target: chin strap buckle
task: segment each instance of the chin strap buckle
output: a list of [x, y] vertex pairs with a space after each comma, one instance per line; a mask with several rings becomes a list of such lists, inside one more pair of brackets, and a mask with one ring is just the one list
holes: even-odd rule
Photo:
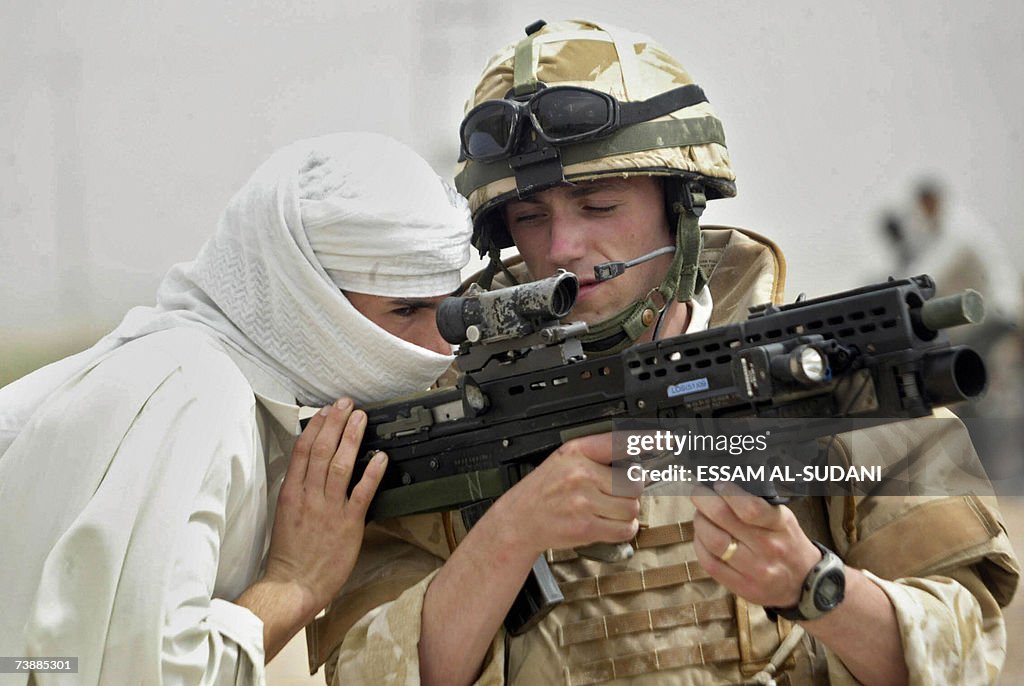
[[699, 218], [706, 208], [707, 202], [707, 198], [703, 185], [698, 183], [688, 182], [684, 186], [680, 201], [673, 204], [673, 210], [680, 214], [685, 212]]

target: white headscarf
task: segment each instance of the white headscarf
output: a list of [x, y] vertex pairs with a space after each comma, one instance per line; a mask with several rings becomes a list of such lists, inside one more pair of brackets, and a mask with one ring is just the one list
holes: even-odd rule
[[159, 288], [156, 307], [133, 308], [118, 327], [89, 350], [47, 367], [0, 390], [0, 456], [40, 402], [67, 379], [118, 346], [149, 333], [177, 326], [201, 327], [279, 380], [302, 404], [319, 406], [345, 395], [365, 404], [425, 389], [448, 367], [452, 359], [399, 339], [360, 315], [339, 290], [400, 297], [444, 295], [456, 289], [469, 256], [470, 216], [465, 201], [446, 185], [422, 158], [401, 143], [379, 134], [345, 132], [297, 142], [273, 154], [230, 201], [214, 234], [193, 262], [174, 265]]

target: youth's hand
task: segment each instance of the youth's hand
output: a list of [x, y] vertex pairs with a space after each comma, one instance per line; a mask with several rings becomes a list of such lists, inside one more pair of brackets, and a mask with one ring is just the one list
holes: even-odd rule
[[294, 446], [286, 476], [279, 495], [269, 552], [265, 579], [298, 585], [315, 613], [326, 606], [340, 590], [352, 571], [361, 546], [367, 509], [384, 473], [387, 456], [379, 452], [371, 461], [350, 496], [347, 492], [359, 446], [366, 426], [366, 414], [360, 410], [354, 410], [352, 401], [343, 397], [333, 405], [324, 408], [310, 420]]

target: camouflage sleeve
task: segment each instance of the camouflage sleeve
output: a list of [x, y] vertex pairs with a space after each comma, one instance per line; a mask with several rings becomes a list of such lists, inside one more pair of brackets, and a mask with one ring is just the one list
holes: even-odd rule
[[[427, 588], [446, 559], [452, 546], [443, 515], [429, 513], [368, 524], [356, 567], [342, 591], [323, 615], [306, 629], [311, 671], [323, 664], [327, 684], [419, 683], [418, 645], [420, 636], [422, 604]], [[504, 667], [504, 644], [500, 634], [492, 647], [478, 684], [501, 684]]]
[[[860, 569], [884, 591], [895, 609], [911, 684], [994, 683], [1006, 655], [1006, 632], [1001, 610], [1015, 594], [1021, 568], [1011, 546], [999, 508], [984, 475], [964, 425], [948, 411], [936, 411], [936, 416], [897, 423], [844, 435], [831, 444], [839, 459], [855, 464], [865, 459], [904, 466], [897, 475], [908, 488], [900, 494], [864, 497], [848, 496], [828, 499], [829, 523], [836, 550], [848, 565]], [[834, 655], [829, 654], [830, 677], [834, 683], [856, 683]], [[928, 485], [934, 494], [945, 490], [946, 495], [912, 495], [920, 484]]]
[[[344, 684], [375, 684], [386, 683], [419, 684], [418, 644], [420, 635], [423, 598], [436, 572], [404, 592], [395, 600], [375, 608], [365, 615], [350, 629], [337, 653], [332, 683], [336, 686]], [[504, 650], [500, 634], [494, 641], [481, 675], [475, 683], [481, 686], [497, 686], [503, 683]]]
[[896, 611], [911, 686], [930, 686], [944, 684], [995, 683], [1006, 656], [1006, 631], [1000, 608], [978, 576], [972, 570], [964, 569], [949, 577], [906, 578], [890, 582], [865, 571], [867, 576], [884, 590]]

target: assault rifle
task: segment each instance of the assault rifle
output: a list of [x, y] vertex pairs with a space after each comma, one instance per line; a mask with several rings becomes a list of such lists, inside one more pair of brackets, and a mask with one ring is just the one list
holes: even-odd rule
[[[472, 291], [443, 301], [437, 316], [442, 336], [459, 346], [456, 363], [462, 375], [456, 386], [364, 408], [369, 420], [356, 470], [358, 476], [375, 450], [389, 454], [389, 464], [369, 513], [370, 520], [409, 514], [461, 509], [467, 528], [480, 519], [487, 507], [570, 437], [611, 430], [611, 420], [620, 418], [817, 417], [875, 418], [881, 423], [928, 415], [935, 408], [978, 396], [986, 386], [986, 371], [980, 356], [968, 347], [951, 347], [942, 329], [981, 320], [985, 306], [975, 291], [934, 299], [935, 283], [927, 276], [896, 280], [781, 306], [768, 304], [751, 308], [747, 321], [634, 346], [614, 356], [588, 359], [579, 340], [587, 325], [560, 321], [570, 313], [579, 289], [575, 275], [563, 271], [544, 280], [489, 292]], [[513, 635], [529, 628], [563, 598], [542, 556], [505, 620]], [[608, 550], [597, 547], [580, 554], [608, 556]]]

